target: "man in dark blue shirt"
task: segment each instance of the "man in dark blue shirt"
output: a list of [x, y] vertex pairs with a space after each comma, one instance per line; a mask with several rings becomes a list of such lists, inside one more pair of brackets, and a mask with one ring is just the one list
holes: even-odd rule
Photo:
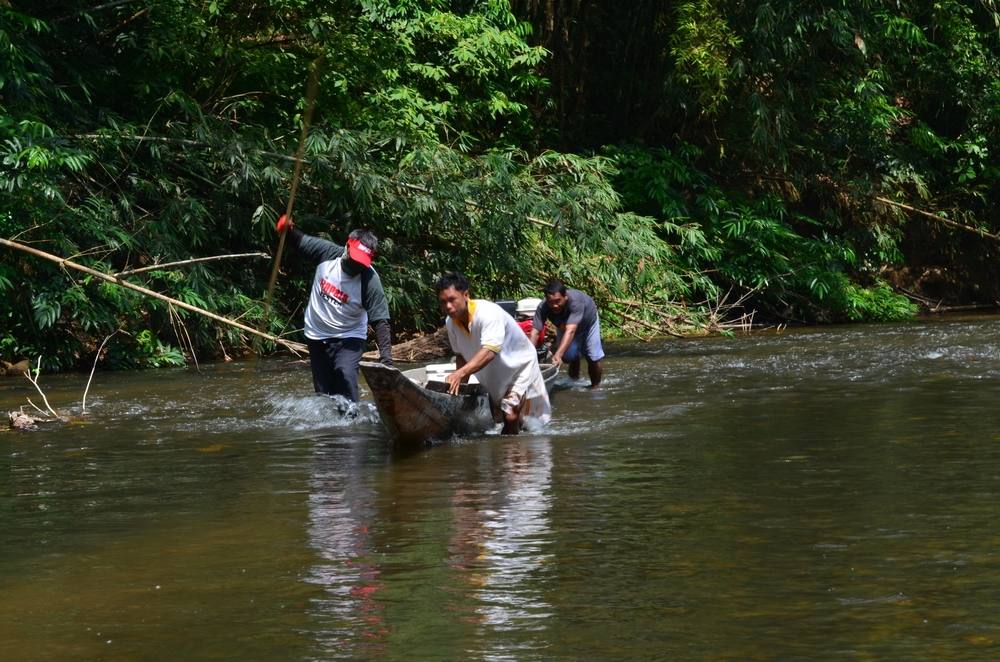
[[592, 387], [598, 386], [602, 379], [603, 373], [601, 362], [605, 355], [601, 344], [598, 310], [592, 298], [579, 290], [569, 289], [559, 280], [551, 280], [545, 287], [545, 301], [540, 304], [535, 313], [530, 340], [535, 343], [546, 321], [551, 321], [558, 331], [552, 361], [557, 364], [567, 363], [570, 379], [579, 379], [581, 355], [587, 359], [588, 371]]

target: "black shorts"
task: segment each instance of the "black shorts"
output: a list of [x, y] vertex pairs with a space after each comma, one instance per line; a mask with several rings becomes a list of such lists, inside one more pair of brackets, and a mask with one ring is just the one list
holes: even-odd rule
[[359, 366], [365, 345], [365, 340], [358, 338], [331, 338], [322, 340], [307, 339], [310, 355], [310, 363], [316, 392], [328, 395], [340, 395], [354, 402], [358, 402], [358, 384]]

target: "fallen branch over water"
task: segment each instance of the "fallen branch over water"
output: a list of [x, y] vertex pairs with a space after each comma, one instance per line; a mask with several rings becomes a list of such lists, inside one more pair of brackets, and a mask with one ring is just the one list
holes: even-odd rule
[[[619, 317], [626, 323], [621, 324], [623, 331], [645, 340], [649, 340], [658, 335], [667, 335], [683, 339], [701, 333], [729, 332], [736, 329], [748, 334], [753, 326], [754, 311], [744, 312], [744, 305], [756, 289], [745, 292], [736, 302], [728, 302], [731, 291], [714, 301], [703, 302], [707, 313], [689, 314], [686, 304], [664, 302], [654, 303], [615, 298], [606, 291], [608, 298], [607, 314]], [[629, 325], [651, 331], [653, 335], [646, 339]]]
[[166, 302], [178, 307], [204, 316], [281, 345], [297, 354], [305, 354], [309, 352], [306, 345], [282, 339], [187, 303], [167, 296], [144, 287], [125, 281], [118, 277], [104, 273], [31, 247], [0, 237], [0, 245], [19, 250], [56, 263], [63, 267], [68, 267], [83, 272], [100, 279]]
[[[671, 321], [664, 315], [656, 315], [662, 321], [662, 325], [656, 325], [623, 312], [616, 310], [612, 310], [611, 313], [631, 322], [647, 328], [657, 333], [664, 333], [673, 337], [684, 338], [683, 334], [673, 330]], [[612, 303], [623, 305], [629, 305], [629, 302], [613, 301]]]
[[960, 312], [984, 310], [994, 310], [1000, 308], [1000, 301], [995, 301], [992, 303], [985, 303], [954, 305], [945, 305], [943, 299], [932, 299], [918, 294], [900, 286], [893, 286], [895, 290], [899, 292], [911, 300], [922, 306], [927, 312], [932, 314], [941, 313]]

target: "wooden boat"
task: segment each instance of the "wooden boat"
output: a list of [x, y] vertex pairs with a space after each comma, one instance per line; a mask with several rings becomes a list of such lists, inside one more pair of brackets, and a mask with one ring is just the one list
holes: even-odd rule
[[[458, 395], [448, 395], [444, 379], [450, 370], [454, 370], [454, 364], [422, 367], [404, 371], [375, 362], [362, 361], [361, 369], [383, 423], [399, 447], [421, 447], [434, 440], [446, 439], [454, 435], [480, 434], [494, 427], [490, 395], [477, 383], [462, 384]], [[542, 363], [541, 370], [549, 392], [559, 371], [558, 366]]]

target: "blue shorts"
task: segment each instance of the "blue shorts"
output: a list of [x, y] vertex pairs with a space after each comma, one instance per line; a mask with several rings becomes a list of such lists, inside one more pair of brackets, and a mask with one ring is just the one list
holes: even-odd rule
[[[581, 334], [579, 329], [563, 356], [563, 361], [569, 363], [577, 360], [582, 356], [590, 362], [601, 361], [605, 355], [601, 342], [599, 320], [598, 320]], [[562, 332], [557, 335], [555, 346], [558, 347], [561, 341]]]

